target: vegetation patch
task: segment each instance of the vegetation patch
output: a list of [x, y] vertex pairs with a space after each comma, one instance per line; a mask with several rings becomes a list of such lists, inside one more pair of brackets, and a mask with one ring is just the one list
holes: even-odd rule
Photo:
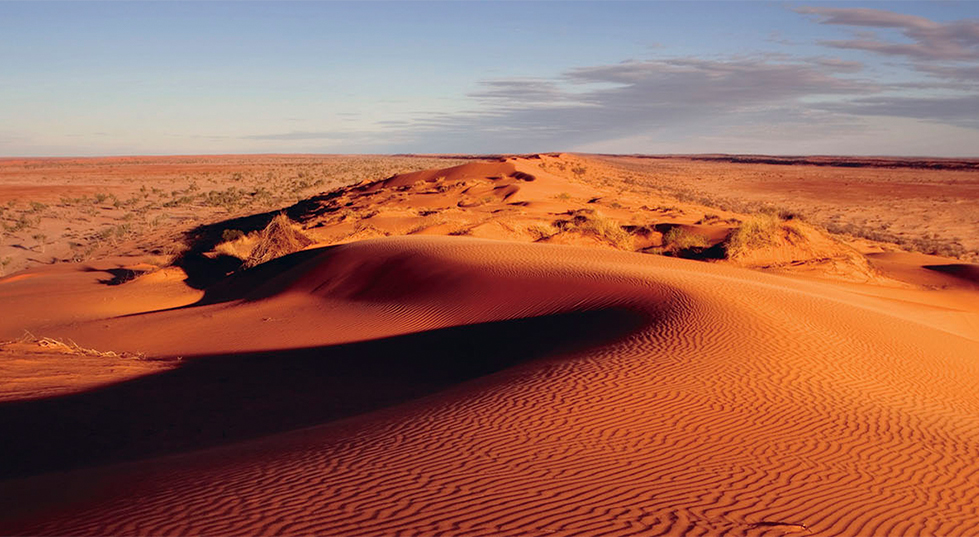
[[259, 233], [257, 243], [245, 263], [245, 267], [252, 267], [283, 256], [302, 250], [315, 242], [296, 227], [287, 215], [280, 213], [272, 219], [268, 225]]
[[56, 338], [46, 337], [39, 338], [30, 333], [25, 331], [25, 335], [19, 339], [0, 343], [0, 348], [8, 346], [12, 344], [23, 344], [35, 346], [45, 351], [71, 355], [103, 357], [108, 358], [123, 358], [144, 359], [145, 355], [140, 353], [105, 351], [82, 347], [70, 339], [61, 340]]
[[528, 233], [533, 237], [535, 242], [545, 240], [561, 232], [560, 230], [549, 224], [543, 223], [541, 224], [533, 224], [527, 228]]
[[762, 214], [747, 218], [732, 232], [726, 241], [725, 247], [728, 258], [739, 258], [754, 250], [773, 246], [785, 240], [791, 241], [795, 238], [802, 238], [802, 233], [798, 225], [784, 221], [775, 214]]
[[723, 244], [726, 258], [735, 264], [756, 268], [777, 268], [790, 266], [817, 265], [825, 266], [824, 274], [852, 280], [869, 280], [877, 277], [877, 273], [862, 254], [819, 228], [795, 218], [786, 219], [776, 213], [764, 213], [747, 218], [728, 237]]
[[592, 235], [606, 242], [619, 249], [632, 250], [633, 244], [631, 235], [616, 221], [605, 217], [592, 209], [579, 209], [566, 212], [568, 218], [555, 220], [551, 226], [561, 231]]
[[700, 234], [691, 232], [678, 226], [670, 229], [663, 236], [663, 247], [672, 251], [677, 251], [686, 250], [694, 248], [705, 248], [711, 245], [707, 237]]

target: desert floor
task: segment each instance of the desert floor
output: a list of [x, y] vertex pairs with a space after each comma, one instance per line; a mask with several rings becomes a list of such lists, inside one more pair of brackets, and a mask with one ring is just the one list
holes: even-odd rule
[[35, 535], [976, 535], [979, 531], [979, 287], [978, 163], [887, 159], [672, 157], [543, 154], [495, 157], [234, 156], [0, 160], [4, 274], [0, 284], [0, 534]]

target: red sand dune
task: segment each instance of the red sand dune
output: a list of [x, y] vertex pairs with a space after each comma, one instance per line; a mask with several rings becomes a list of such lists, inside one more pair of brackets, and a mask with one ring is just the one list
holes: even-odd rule
[[[0, 405], [6, 481], [0, 481], [0, 534], [141, 535], [321, 534], [326, 535], [974, 535], [979, 532], [979, 331], [974, 312], [920, 302], [896, 289], [878, 296], [858, 288], [683, 260], [602, 249], [449, 237], [414, 236], [371, 240], [301, 252], [258, 267], [197, 298], [162, 292], [134, 315], [54, 313], [31, 322], [85, 344], [185, 358], [170, 371], [64, 396]], [[0, 282], [0, 298], [12, 297], [46, 276]], [[90, 283], [75, 298], [104, 299], [125, 292]], [[0, 326], [4, 334], [17, 329], [8, 317]], [[952, 316], [961, 321], [953, 331], [942, 328]]]

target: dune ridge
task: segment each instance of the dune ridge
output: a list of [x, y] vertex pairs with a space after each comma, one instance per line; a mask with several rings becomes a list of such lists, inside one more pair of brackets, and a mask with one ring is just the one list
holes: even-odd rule
[[[207, 337], [208, 351], [240, 349], [245, 334], [269, 348], [321, 345], [503, 320], [622, 308], [642, 314], [645, 326], [613, 342], [531, 360], [397, 406], [302, 430], [202, 452], [0, 483], [0, 496], [72, 484], [87, 501], [66, 503], [32, 516], [28, 505], [0, 519], [0, 532], [24, 534], [230, 534], [705, 535], [970, 535], [979, 531], [979, 423], [977, 334], [958, 335], [916, 322], [914, 309], [892, 309], [887, 301], [822, 284], [710, 264], [607, 250], [450, 237], [405, 237], [362, 241], [306, 253], [252, 295], [230, 294], [212, 304], [75, 325], [69, 332], [85, 343], [107, 337], [101, 326], [142, 328], [144, 351], [164, 353], [207, 348], [199, 342], [174, 342], [169, 336], [193, 325]], [[286, 320], [277, 326], [262, 321], [272, 316]]]

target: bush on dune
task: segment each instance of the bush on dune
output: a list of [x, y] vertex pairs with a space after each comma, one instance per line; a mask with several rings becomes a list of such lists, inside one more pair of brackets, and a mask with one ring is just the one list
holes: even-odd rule
[[550, 226], [561, 232], [573, 232], [585, 235], [591, 235], [619, 249], [626, 250], [632, 250], [632, 237], [617, 221], [610, 219], [591, 209], [577, 209], [565, 213], [571, 218], [555, 220]]
[[275, 217], [269, 223], [258, 235], [258, 241], [245, 263], [245, 267], [252, 267], [279, 257], [302, 250], [315, 242], [305, 234], [294, 226], [291, 219], [286, 214], [281, 213]]
[[724, 241], [725, 257], [736, 264], [747, 267], [766, 268], [819, 264], [832, 264], [831, 273], [853, 279], [870, 279], [876, 277], [876, 272], [862, 254], [820, 229], [795, 218], [786, 219], [776, 214], [760, 214], [745, 219]]
[[618, 222], [613, 220], [597, 215], [582, 226], [583, 231], [590, 232], [619, 249], [632, 250], [632, 239], [628, 232], [622, 229]]
[[691, 232], [679, 227], [673, 227], [663, 235], [663, 244], [666, 249], [677, 251], [688, 250], [694, 248], [706, 248], [711, 245], [709, 239], [703, 235]]
[[742, 257], [756, 249], [774, 246], [787, 239], [791, 241], [791, 237], [802, 236], [798, 225], [790, 221], [785, 221], [773, 214], [761, 214], [747, 218], [736, 228], [732, 232], [726, 242], [727, 257], [731, 259]]

